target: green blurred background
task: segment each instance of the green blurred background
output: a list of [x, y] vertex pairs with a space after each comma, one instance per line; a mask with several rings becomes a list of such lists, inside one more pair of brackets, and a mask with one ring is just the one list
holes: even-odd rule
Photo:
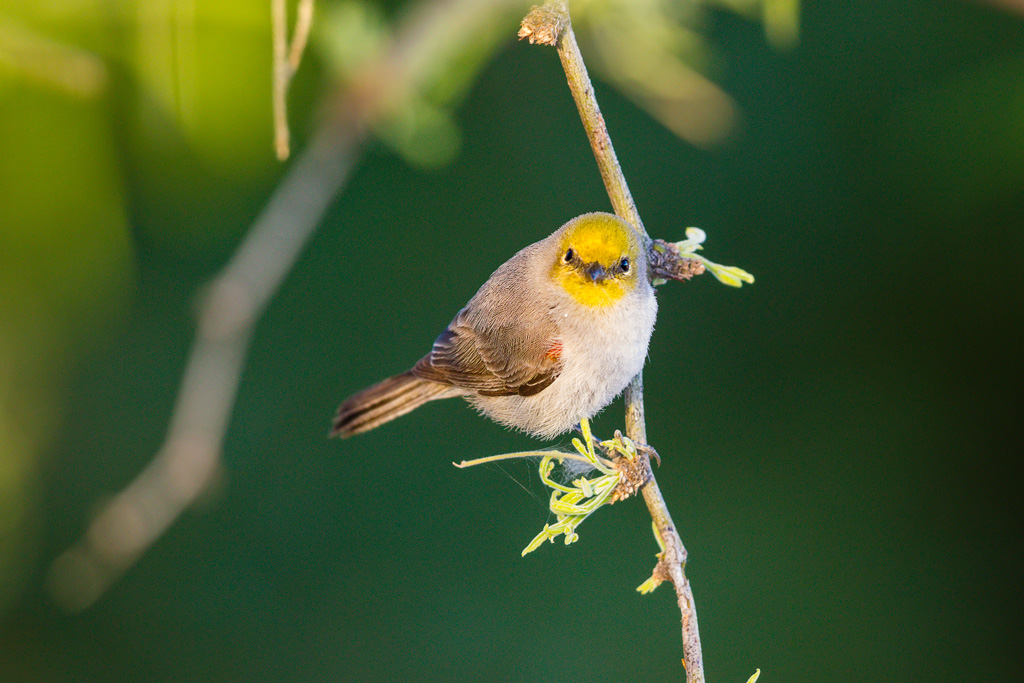
[[[549, 518], [534, 465], [519, 463], [459, 472], [451, 461], [535, 446], [452, 401], [433, 404], [371, 434], [342, 443], [325, 439], [333, 409], [348, 393], [410, 366], [498, 263], [576, 214], [609, 208], [554, 51], [506, 40], [471, 82], [444, 145], [462, 144], [450, 162], [427, 169], [371, 141], [353, 176], [256, 329], [224, 451], [224, 472], [215, 490], [177, 523], [97, 605], [79, 614], [65, 614], [46, 596], [46, 568], [82, 532], [99, 505], [131, 480], [161, 444], [192, 335], [196, 297], [229, 257], [285, 172], [271, 152], [269, 7], [263, 2], [0, 2], [0, 681], [534, 681], [681, 680], [678, 612], [668, 586], [645, 598], [633, 591], [649, 574], [656, 550], [644, 505], [632, 500], [601, 511], [584, 525], [574, 547], [546, 546], [523, 560], [519, 552]], [[656, 237], [680, 240], [689, 224], [708, 231], [707, 256], [754, 272], [757, 284], [734, 291], [708, 278], [664, 287], [646, 378], [649, 437], [664, 457], [658, 478], [688, 550], [709, 680], [742, 681], [760, 666], [763, 681], [882, 680], [1008, 680], [1021, 670], [1021, 388], [1024, 382], [1024, 18], [977, 2], [866, 2], [805, 4], [798, 46], [774, 50], [759, 23], [716, 8], [701, 16], [701, 69], [735, 99], [743, 117], [729, 141], [705, 150], [684, 143], [604, 79], [595, 86], [646, 228]], [[291, 120], [301, 149], [333, 84], [330, 39], [321, 38], [293, 84]], [[601, 435], [622, 424], [618, 402], [595, 422]]]

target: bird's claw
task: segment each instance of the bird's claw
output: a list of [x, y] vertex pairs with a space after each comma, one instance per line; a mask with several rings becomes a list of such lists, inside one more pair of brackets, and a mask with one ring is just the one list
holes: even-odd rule
[[[614, 437], [611, 441], [602, 440], [597, 436], [592, 434], [592, 444], [610, 459], [615, 460], [620, 456], [620, 451], [612, 444], [615, 442], [624, 447], [625, 443], [623, 434], [616, 429]], [[637, 452], [642, 453], [650, 459], [656, 461], [658, 466], [661, 467], [661, 460], [660, 456], [654, 447], [648, 444], [631, 442]], [[582, 434], [582, 431], [578, 425], [575, 429]]]
[[654, 458], [660, 468], [661, 464], [661, 459], [659, 454], [653, 447], [648, 444], [640, 443], [635, 444], [635, 445], [638, 452], [642, 452], [644, 454], [650, 459]]

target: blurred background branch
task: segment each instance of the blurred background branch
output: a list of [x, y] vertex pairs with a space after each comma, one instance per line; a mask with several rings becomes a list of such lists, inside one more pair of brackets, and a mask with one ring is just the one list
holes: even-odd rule
[[287, 0], [272, 0], [273, 69], [274, 142], [277, 158], [282, 161], [288, 158], [290, 151], [290, 136], [287, 111], [287, 93], [291, 81], [298, 69], [307, 44], [313, 21], [314, 5], [313, 0], [300, 0], [296, 12], [296, 20], [293, 37], [288, 41]]
[[222, 274], [215, 279], [200, 303], [196, 338], [188, 360], [164, 445], [136, 479], [102, 508], [90, 524], [83, 538], [54, 561], [50, 587], [59, 603], [76, 611], [93, 604], [208, 487], [218, 472], [223, 445], [254, 326], [351, 171], [362, 132], [361, 122], [340, 121], [323, 129], [292, 167]]
[[[220, 457], [254, 325], [279, 287], [350, 174], [367, 129], [379, 116], [402, 106], [406, 97], [422, 86], [424, 65], [434, 65], [452, 46], [444, 39], [462, 33], [474, 35], [475, 22], [486, 21], [497, 8], [522, 4], [508, 0], [461, 0], [425, 3], [399, 22], [393, 39], [377, 60], [368, 63], [350, 91], [343, 91], [326, 124], [292, 166], [222, 273], [216, 277], [200, 304], [196, 334], [164, 445], [136, 479], [99, 511], [82, 539], [54, 561], [50, 587], [59, 603], [76, 611], [92, 605], [209, 486], [220, 466]], [[292, 46], [304, 44], [311, 6], [298, 24]], [[284, 46], [275, 42], [275, 75], [285, 63], [292, 70]], [[281, 100], [294, 71], [275, 81]], [[275, 26], [283, 19], [283, 3], [275, 2]], [[278, 25], [275, 31], [279, 37], [284, 29]]]

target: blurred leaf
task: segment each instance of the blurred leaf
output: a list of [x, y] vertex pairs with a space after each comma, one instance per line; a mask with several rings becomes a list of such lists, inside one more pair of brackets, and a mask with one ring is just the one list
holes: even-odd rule
[[[769, 35], [778, 35], [781, 42], [792, 42], [784, 36], [795, 32], [795, 3], [790, 0], [765, 0], [706, 3], [697, 2], [681, 4], [662, 0], [587, 0], [573, 6], [576, 29], [602, 75], [680, 138], [699, 146], [710, 146], [721, 142], [732, 132], [739, 115], [733, 99], [701, 72], [713, 62], [713, 54], [700, 32], [704, 12], [709, 6], [722, 5], [736, 12], [764, 20], [770, 26]], [[762, 17], [755, 14], [763, 5], [765, 13]]]
[[[694, 144], [706, 146], [721, 142], [732, 132], [739, 114], [733, 100], [698, 69], [712, 63], [712, 55], [699, 31], [705, 8], [715, 4], [765, 22], [767, 33], [776, 45], [791, 46], [796, 40], [798, 2], [794, 0], [722, 0], [718, 3], [680, 3], [663, 0], [578, 0], [572, 4], [574, 24], [598, 70], [617, 87], [678, 136]], [[433, 39], [447, 48], [428, 52], [432, 57], [419, 63], [413, 86], [376, 124], [377, 135], [412, 163], [431, 167], [449, 162], [458, 151], [458, 132], [451, 113], [500, 45], [510, 41], [518, 14], [483, 10], [464, 25], [448, 27], [448, 32]], [[342, 82], [348, 82], [360, 67], [379, 52], [388, 35], [380, 11], [373, 5], [353, 0], [335, 5], [320, 13], [313, 41]]]
[[401, 109], [393, 112], [376, 123], [374, 127], [380, 138], [411, 163], [425, 167], [434, 167], [446, 164], [454, 158], [460, 148], [461, 136], [460, 130], [449, 111], [422, 99], [412, 99]]
[[[511, 43], [514, 38], [516, 22], [529, 3], [525, 2], [520, 6], [514, 3], [497, 7], [481, 2], [479, 12], [467, 12], [462, 24], [442, 24], [442, 29], [421, 47], [425, 58], [410, 60], [415, 67], [409, 78], [409, 89], [387, 107], [373, 127], [377, 135], [409, 162], [421, 166], [432, 167], [450, 162], [459, 150], [460, 134], [453, 113], [481, 71], [490, 62], [500, 45]], [[312, 43], [324, 56], [329, 66], [343, 84], [348, 83], [363, 65], [377, 55], [389, 36], [379, 9], [367, 3], [350, 1], [328, 8], [317, 22]]]
[[[129, 65], [140, 88], [137, 109], [142, 135], [162, 137], [168, 132], [159, 122], [163, 119], [172, 120], [193, 152], [203, 161], [224, 172], [260, 171], [273, 164], [271, 152], [270, 45], [269, 5], [232, 0], [199, 3], [174, 0], [149, 0], [130, 4], [125, 14], [129, 31]], [[160, 148], [159, 139], [151, 147]]]
[[38, 530], [38, 514], [31, 514], [37, 504], [40, 485], [36, 451], [10, 415], [4, 410], [16, 397], [7, 395], [9, 388], [0, 384], [0, 614], [17, 595], [26, 574], [35, 559], [35, 534]]
[[124, 310], [132, 279], [132, 267], [121, 182], [103, 107], [98, 102], [73, 99], [13, 83], [0, 94], [0, 259], [0, 517], [0, 604], [13, 593], [31, 554], [31, 530], [39, 520], [34, 511], [39, 491], [40, 460], [51, 445], [63, 407], [63, 389], [73, 356], [97, 341]]
[[102, 61], [96, 56], [29, 29], [11, 18], [0, 17], [0, 87], [3, 87], [3, 73], [13, 80], [23, 81], [45, 88], [54, 88], [69, 94], [86, 97], [95, 96], [107, 81], [107, 70]]
[[379, 7], [365, 2], [347, 1], [318, 8], [314, 20], [311, 45], [318, 50], [335, 77], [344, 83], [350, 81], [363, 65], [379, 54], [387, 34], [385, 21]]

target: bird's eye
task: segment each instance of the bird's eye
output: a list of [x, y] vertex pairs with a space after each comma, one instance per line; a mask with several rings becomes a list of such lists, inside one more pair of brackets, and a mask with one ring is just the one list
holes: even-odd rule
[[565, 252], [564, 261], [569, 264], [574, 258], [574, 251], [570, 248]]
[[629, 258], [623, 258], [620, 262], [619, 267], [622, 273], [628, 273], [630, 268], [630, 262]]

